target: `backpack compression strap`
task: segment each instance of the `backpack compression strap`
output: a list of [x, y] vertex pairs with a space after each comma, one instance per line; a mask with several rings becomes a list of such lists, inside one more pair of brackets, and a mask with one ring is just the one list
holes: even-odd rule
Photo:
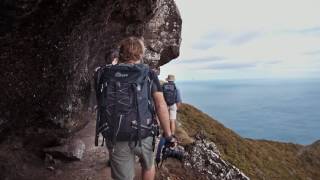
[[100, 114], [101, 102], [99, 100], [100, 97], [102, 92], [101, 93], [100, 84], [101, 74], [102, 74], [104, 69], [103, 67], [99, 67], [95, 69], [94, 80], [95, 89], [97, 104], [96, 127], [95, 138], [94, 142], [95, 146], [98, 146], [98, 141], [100, 132], [99, 128], [100, 122]]

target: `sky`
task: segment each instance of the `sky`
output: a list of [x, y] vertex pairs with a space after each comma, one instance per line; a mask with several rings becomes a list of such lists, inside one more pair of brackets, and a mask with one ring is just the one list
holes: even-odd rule
[[180, 57], [161, 67], [160, 79], [164, 79], [169, 74], [175, 74], [178, 80], [203, 80], [226, 79], [255, 79], [266, 78], [270, 79], [287, 78], [320, 78], [320, 0], [200, 0], [196, 1], [192, 0], [175, 0], [181, 14], [182, 20], [182, 39], [180, 51]]

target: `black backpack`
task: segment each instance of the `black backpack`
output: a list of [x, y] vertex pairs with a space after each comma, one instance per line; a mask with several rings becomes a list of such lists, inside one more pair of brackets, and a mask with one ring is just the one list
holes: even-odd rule
[[172, 81], [171, 83], [164, 83], [163, 86], [163, 91], [165, 100], [168, 106], [170, 106], [176, 103], [177, 90], [175, 85]]
[[100, 133], [114, 145], [116, 141], [129, 141], [130, 143], [134, 140], [136, 145], [138, 140], [141, 146], [141, 139], [150, 136], [155, 136], [158, 132], [158, 127], [157, 122], [155, 119], [155, 110], [153, 100], [151, 93], [151, 87], [153, 82], [150, 78], [150, 71], [149, 67], [143, 64], [120, 64], [118, 65], [107, 65], [96, 70], [95, 79], [95, 88], [98, 107], [95, 145], [98, 145], [98, 138]]

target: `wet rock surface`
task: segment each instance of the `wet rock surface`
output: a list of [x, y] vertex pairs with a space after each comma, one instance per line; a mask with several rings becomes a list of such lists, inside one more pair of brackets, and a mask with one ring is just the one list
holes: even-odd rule
[[155, 68], [162, 65], [177, 57], [179, 53], [181, 26], [181, 20], [179, 12], [173, 0], [112, 0], [108, 1], [102, 0], [69, 0], [53, 1], [49, 0], [15, 1], [6, 0], [0, 2], [0, 65], [1, 69], [0, 74], [0, 133], [18, 128], [23, 129], [27, 127], [39, 126], [51, 129], [63, 129], [61, 134], [70, 134], [82, 128], [92, 117], [93, 98], [92, 85], [92, 74], [95, 67], [104, 64], [106, 52], [114, 48], [119, 41], [125, 37], [132, 35], [143, 37], [146, 45], [146, 54], [143, 61]]

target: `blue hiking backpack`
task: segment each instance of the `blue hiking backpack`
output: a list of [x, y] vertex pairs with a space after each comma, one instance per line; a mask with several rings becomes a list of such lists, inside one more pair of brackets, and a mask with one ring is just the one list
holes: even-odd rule
[[95, 87], [98, 109], [97, 113], [96, 134], [95, 145], [98, 146], [98, 138], [100, 133], [105, 138], [112, 142], [113, 146], [118, 141], [129, 141], [130, 143], [134, 141], [136, 146], [138, 141], [141, 146], [141, 139], [150, 136], [154, 136], [158, 134], [158, 127], [157, 122], [155, 119], [155, 110], [153, 100], [151, 93], [151, 87], [153, 82], [150, 78], [150, 71], [149, 67], [143, 64], [121, 64], [117, 65], [107, 65], [96, 70], [95, 79]]
[[168, 106], [170, 106], [176, 103], [177, 90], [175, 84], [172, 82], [168, 83], [164, 83], [163, 86], [163, 92], [165, 100]]

